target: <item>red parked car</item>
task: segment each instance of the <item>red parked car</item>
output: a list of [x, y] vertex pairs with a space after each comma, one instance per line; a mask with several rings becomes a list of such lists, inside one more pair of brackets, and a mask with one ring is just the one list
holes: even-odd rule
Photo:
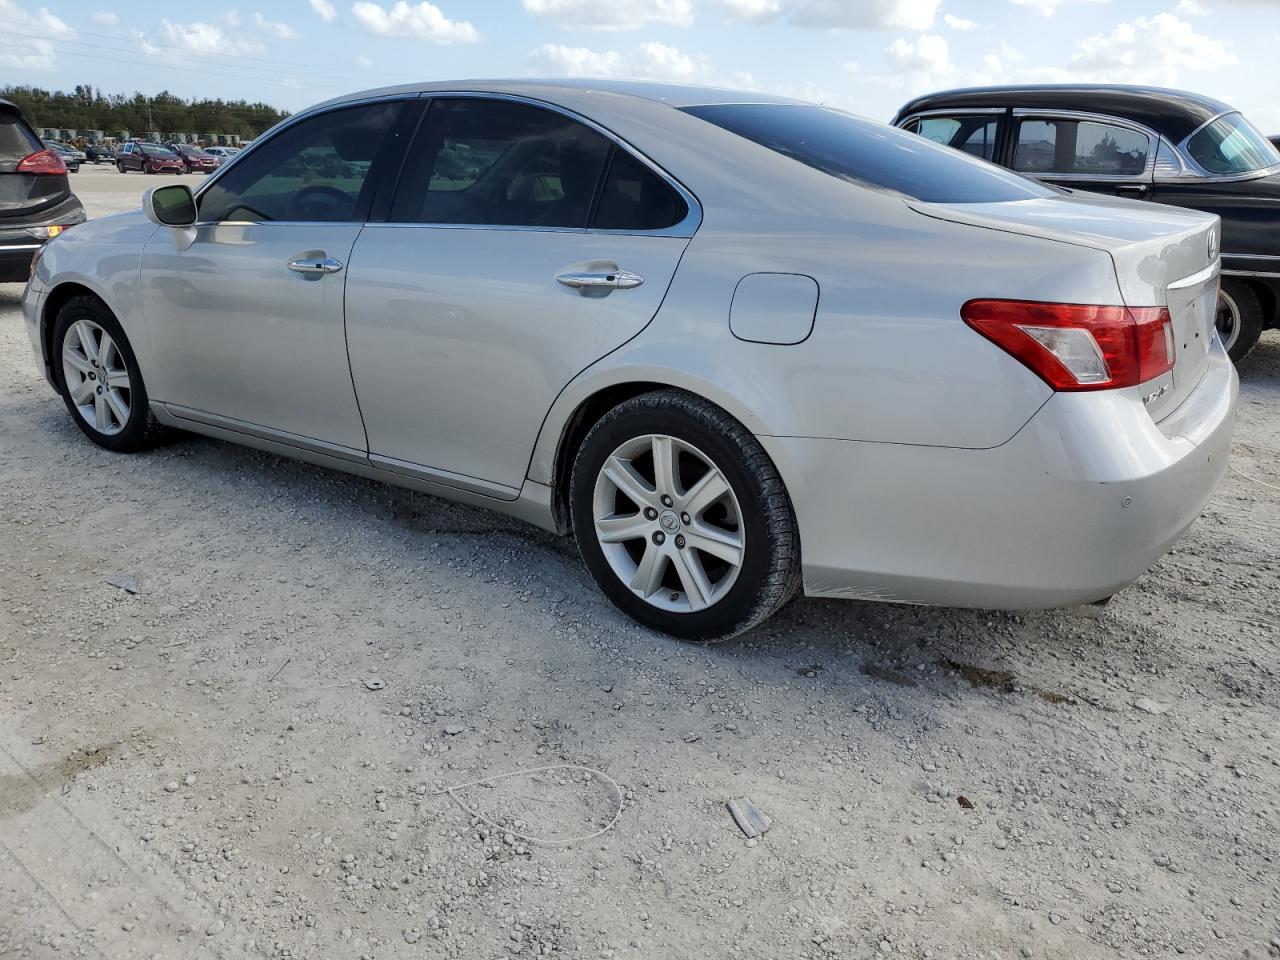
[[134, 170], [150, 174], [165, 173], [182, 174], [185, 170], [183, 160], [170, 149], [155, 143], [143, 142], [128, 142], [123, 145], [117, 155], [116, 162], [117, 169], [121, 174]]
[[189, 144], [175, 144], [167, 145], [181, 160], [187, 173], [201, 172], [207, 174], [211, 173], [218, 168], [221, 162], [219, 158], [197, 146]]

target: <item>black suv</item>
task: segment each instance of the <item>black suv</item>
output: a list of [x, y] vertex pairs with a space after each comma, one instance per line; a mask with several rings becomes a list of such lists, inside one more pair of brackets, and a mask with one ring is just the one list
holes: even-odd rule
[[1219, 214], [1222, 220], [1222, 279], [1218, 310], [1218, 331], [1233, 360], [1239, 361], [1252, 349], [1264, 327], [1280, 327], [1280, 151], [1229, 105], [1200, 95], [1157, 88], [1092, 85], [1037, 85], [956, 90], [916, 98], [901, 109], [892, 123], [926, 137], [1058, 186], [1156, 201]]
[[0, 99], [0, 282], [26, 282], [33, 254], [47, 239], [60, 233], [65, 227], [84, 222], [86, 217], [82, 206], [70, 189], [66, 166], [59, 155], [45, 146], [14, 104]]

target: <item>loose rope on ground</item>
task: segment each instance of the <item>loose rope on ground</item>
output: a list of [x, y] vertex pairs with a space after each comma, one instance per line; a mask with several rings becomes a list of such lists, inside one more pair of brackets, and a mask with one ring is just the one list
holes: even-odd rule
[[1273, 490], [1280, 491], [1280, 486], [1268, 482], [1248, 474], [1241, 471], [1233, 465], [1231, 467], [1232, 472], [1245, 479]]
[[[600, 836], [612, 829], [619, 820], [623, 811], [623, 793], [617, 782], [607, 774], [594, 768], [571, 764], [555, 764], [541, 767], [522, 769], [447, 787], [435, 792], [434, 796], [447, 795], [472, 816], [502, 831], [529, 842], [546, 846], [557, 846], [585, 842]], [[468, 805], [457, 796], [457, 791], [519, 776], [528, 776], [560, 769], [584, 771], [605, 781], [611, 786], [617, 797], [617, 809], [606, 826], [588, 835], [561, 839], [546, 839], [520, 833], [503, 824], [491, 819]]]

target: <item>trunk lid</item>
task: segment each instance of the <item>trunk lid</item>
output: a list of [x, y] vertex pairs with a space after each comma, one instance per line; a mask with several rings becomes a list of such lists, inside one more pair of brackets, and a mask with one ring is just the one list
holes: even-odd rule
[[1165, 306], [1169, 311], [1175, 335], [1175, 364], [1172, 371], [1139, 387], [1149, 413], [1157, 422], [1173, 410], [1198, 384], [1207, 370], [1218, 289], [1220, 220], [1214, 215], [1139, 201], [1082, 193], [1070, 193], [1055, 197], [995, 203], [944, 204], [909, 201], [909, 205], [919, 213], [940, 219], [1104, 250], [1112, 257], [1122, 302], [1130, 307]]
[[58, 175], [19, 173], [17, 168], [22, 159], [45, 148], [14, 105], [0, 101], [0, 220], [39, 215], [65, 200], [71, 193], [67, 174]]

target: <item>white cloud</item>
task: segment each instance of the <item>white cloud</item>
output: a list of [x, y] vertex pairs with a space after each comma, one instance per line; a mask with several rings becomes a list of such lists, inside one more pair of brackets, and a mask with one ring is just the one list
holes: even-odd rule
[[1175, 13], [1194, 16], [1203, 16], [1208, 14], [1209, 10], [1205, 3], [1200, 0], [1180, 0], [1175, 9]]
[[176, 23], [164, 18], [154, 38], [142, 37], [142, 48], [150, 55], [175, 59], [173, 49], [204, 55], [260, 55], [266, 52], [266, 47], [259, 39], [239, 33], [237, 29], [240, 23], [238, 15], [231, 11], [224, 15], [224, 24], [195, 21], [187, 23]]
[[1217, 40], [1196, 32], [1192, 25], [1168, 12], [1120, 23], [1109, 34], [1098, 34], [1079, 41], [1069, 66], [1072, 75], [1078, 79], [1096, 82], [1126, 82], [1176, 86], [1183, 71], [1212, 70], [1235, 65], [1239, 61], [1231, 51], [1229, 42]]
[[785, 8], [782, 0], [717, 0], [717, 5], [732, 19], [750, 22], [762, 22], [775, 19], [783, 13]]
[[596, 0], [522, 0], [523, 9], [531, 16], [550, 20], [565, 28], [610, 31], [632, 30], [654, 23], [685, 27], [692, 23], [694, 17], [693, 0], [621, 0], [613, 4], [600, 3]]
[[956, 71], [951, 61], [948, 42], [944, 37], [934, 34], [918, 36], [913, 42], [900, 38], [895, 40], [888, 49], [890, 63], [900, 72], [925, 75], [930, 81], [942, 79], [951, 75]]
[[698, 84], [716, 84], [752, 89], [756, 83], [749, 73], [721, 73], [705, 55], [685, 53], [675, 47], [657, 42], [646, 42], [626, 51], [597, 50], [546, 43], [530, 52], [528, 59], [535, 74], [574, 77], [622, 78]]
[[353, 62], [358, 66], [366, 69], [374, 67], [374, 61], [366, 56], [356, 56]]
[[399, 0], [389, 10], [370, 0], [360, 0], [353, 4], [352, 12], [356, 19], [368, 32], [384, 36], [411, 36], [441, 44], [466, 43], [479, 41], [479, 33], [470, 22], [450, 20], [437, 6], [425, 0], [414, 5], [403, 0]]
[[1111, 0], [1010, 0], [1014, 4], [1036, 10], [1045, 17], [1052, 17], [1060, 6], [1067, 2], [1109, 3]]
[[859, 30], [893, 28], [916, 31], [928, 29], [933, 24], [940, 0], [800, 0], [791, 17], [791, 22], [799, 26], [822, 28]]
[[[17, 70], [51, 71], [56, 65], [56, 54], [54, 46], [48, 38], [26, 39], [21, 43], [7, 42], [0, 46], [0, 66]], [[60, 36], [72, 32], [67, 24], [45, 8], [31, 13], [10, 0], [0, 0], [0, 25], [24, 31], [33, 31], [48, 36]]]
[[321, 18], [324, 22], [329, 23], [334, 21], [338, 15], [335, 7], [331, 0], [309, 0], [309, 4], [313, 12]]
[[92, 14], [92, 18], [95, 23], [106, 26], [113, 26], [119, 23], [119, 17], [114, 11], [100, 10]]
[[277, 38], [288, 40], [295, 39], [297, 35], [293, 27], [286, 23], [269, 21], [259, 12], [254, 13], [254, 22], [258, 29]]
[[70, 33], [72, 28], [44, 7], [33, 13], [29, 12], [10, 0], [0, 0], [0, 22], [7, 26], [25, 29], [35, 29], [43, 33], [60, 35]]
[[976, 21], [955, 16], [951, 14], [945, 14], [943, 18], [945, 23], [952, 29], [957, 31], [966, 32], [975, 30], [979, 25]]

